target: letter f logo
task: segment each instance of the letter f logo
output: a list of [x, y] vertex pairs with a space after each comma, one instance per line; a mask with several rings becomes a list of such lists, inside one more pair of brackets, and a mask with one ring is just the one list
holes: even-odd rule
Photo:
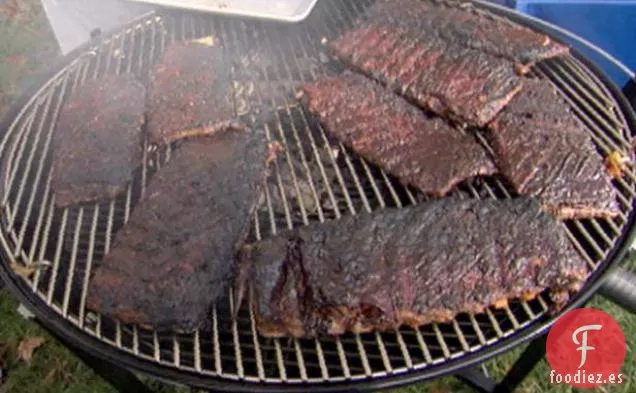
[[[595, 348], [587, 345], [588, 331], [591, 330], [600, 330], [602, 327], [602, 325], [587, 325], [579, 327], [573, 334], [572, 337], [573, 342], [578, 345], [580, 344], [581, 346], [577, 348], [577, 351], [581, 351], [581, 362], [578, 368], [580, 369], [586, 362], [586, 354], [588, 350], [594, 350]], [[577, 335], [582, 332], [582, 342], [579, 342]]]

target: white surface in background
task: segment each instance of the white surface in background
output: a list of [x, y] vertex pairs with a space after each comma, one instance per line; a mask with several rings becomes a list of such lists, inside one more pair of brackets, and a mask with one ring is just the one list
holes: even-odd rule
[[271, 19], [289, 22], [296, 22], [304, 20], [309, 14], [318, 0], [129, 0], [134, 2], [147, 3], [164, 6], [186, 8], [194, 10], [217, 13], [239, 15], [249, 17]]
[[153, 9], [158, 5], [172, 7], [178, 7], [214, 13], [231, 14], [293, 22], [300, 21], [306, 18], [318, 0], [145, 0], [41, 0], [48, 19], [61, 50], [62, 54], [66, 54], [89, 40], [91, 32], [97, 28], [106, 33]]
[[121, 0], [42, 0], [43, 7], [61, 50], [62, 54], [66, 54], [89, 40], [91, 31], [98, 28], [106, 32], [125, 24], [136, 17], [153, 9], [151, 5], [134, 3]]

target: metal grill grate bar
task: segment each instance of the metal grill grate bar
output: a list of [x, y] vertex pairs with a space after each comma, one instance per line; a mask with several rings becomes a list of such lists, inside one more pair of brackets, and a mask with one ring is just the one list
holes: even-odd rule
[[76, 266], [78, 248], [79, 238], [83, 216], [84, 214], [84, 209], [80, 208], [78, 216], [76, 221], [74, 234], [73, 237], [73, 246], [71, 254], [70, 263], [68, 270], [68, 275], [64, 292], [62, 306], [62, 312], [63, 316], [68, 318], [68, 311], [71, 291], [72, 287], [71, 286], [73, 282], [73, 276], [75, 272], [75, 264]]
[[[36, 155], [39, 144], [53, 99], [52, 92], [47, 98], [43, 108], [42, 113], [37, 130], [35, 134], [35, 140], [31, 147], [24, 171], [25, 174], [29, 174], [33, 165], [33, 161]], [[33, 212], [35, 198], [38, 187], [34, 187], [31, 191], [26, 209], [24, 213], [24, 221], [20, 230], [16, 246], [16, 250], [21, 250], [28, 223], [31, 219], [31, 215]], [[23, 195], [26, 190], [27, 184], [27, 176], [24, 176], [20, 184], [13, 210], [16, 214], [12, 215], [10, 221], [10, 225], [13, 225], [13, 221], [17, 215], [18, 207], [22, 200]], [[44, 160], [40, 160], [40, 164], [38, 165], [34, 183], [39, 185], [44, 167]], [[50, 143], [51, 135], [50, 131], [45, 140], [44, 150], [47, 151]], [[12, 179], [11, 180], [8, 187], [12, 187]], [[58, 106], [62, 100], [58, 98]], [[53, 122], [48, 123], [53, 124]]]
[[[255, 353], [257, 367], [258, 377], [261, 380], [265, 378], [262, 355], [260, 349], [259, 339], [257, 334], [256, 327], [256, 319], [252, 313], [250, 314], [251, 330], [254, 347], [256, 354]], [[195, 354], [199, 352], [196, 349], [199, 347], [195, 347]]]
[[[8, 159], [12, 164], [16, 161], [21, 161], [25, 149], [28, 144], [26, 140], [28, 133], [25, 131], [31, 128], [35, 120], [35, 115], [29, 117], [28, 121], [22, 126], [18, 132], [18, 139], [17, 143], [13, 145], [13, 148], [9, 154]], [[13, 189], [13, 185], [15, 180], [18, 169], [18, 165], [15, 165], [10, 173], [8, 182], [7, 189]], [[9, 217], [9, 225], [13, 226], [19, 201], [16, 198], [11, 210], [14, 213]], [[36, 106], [41, 106], [42, 101], [48, 98], [47, 102], [50, 102], [51, 94], [47, 97], [43, 97], [41, 101], [36, 103]], [[9, 193], [4, 197], [8, 199]], [[4, 201], [5, 205], [8, 201]], [[19, 149], [16, 147], [19, 145]], [[17, 154], [17, 157], [14, 155]]]
[[[38, 256], [38, 260], [43, 260], [45, 255], [49, 239], [49, 235], [51, 230], [53, 219], [53, 211], [54, 213], [53, 204], [53, 199], [49, 205], [48, 209], [49, 213], [45, 224], [45, 228], [43, 234]], [[37, 291], [40, 281], [41, 276], [41, 272], [38, 268], [35, 272], [32, 284], [32, 290]], [[50, 184], [50, 181], [47, 183]], [[48, 192], [46, 195], [48, 196]]]
[[[617, 132], [616, 127], [612, 127], [603, 116], [596, 111], [588, 104], [586, 99], [566, 82], [560, 79], [559, 75], [555, 73], [552, 69], [544, 65], [540, 65], [538, 73], [543, 76], [553, 81], [555, 86], [562, 94], [562, 95], [574, 109], [575, 112], [593, 132], [591, 135], [593, 139], [597, 144], [605, 156], [614, 151], [631, 151], [630, 145], [621, 134], [623, 132]], [[620, 146], [608, 136], [611, 135], [618, 139], [622, 140], [622, 146]], [[629, 180], [634, 180], [633, 175], [628, 173]], [[633, 191], [629, 196], [634, 196]]]
[[486, 341], [484, 334], [481, 329], [474, 315], [470, 315], [470, 322], [472, 327], [476, 333], [478, 340], [478, 346], [482, 346], [485, 345]]

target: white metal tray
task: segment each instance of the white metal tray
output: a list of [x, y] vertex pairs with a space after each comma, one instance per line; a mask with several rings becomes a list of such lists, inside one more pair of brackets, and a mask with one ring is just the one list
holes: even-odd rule
[[172, 7], [207, 12], [275, 20], [289, 22], [298, 22], [303, 20], [308, 16], [318, 0], [129, 0], [129, 1], [153, 4], [161, 6]]

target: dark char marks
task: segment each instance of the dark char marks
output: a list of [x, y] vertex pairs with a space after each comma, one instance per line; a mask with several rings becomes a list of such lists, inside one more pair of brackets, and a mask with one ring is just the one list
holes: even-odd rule
[[373, 5], [369, 11], [369, 21], [385, 22], [389, 21], [393, 23], [406, 28], [423, 37], [437, 37], [453, 44], [473, 49], [514, 62], [520, 71], [525, 73], [536, 62], [569, 53], [569, 48], [553, 40], [548, 36], [519, 25], [514, 24], [489, 16], [455, 6], [443, 6], [440, 1], [420, 0], [380, 0]]
[[447, 42], [435, 36], [423, 37], [395, 23], [374, 21], [344, 33], [340, 38], [330, 44], [331, 50], [338, 59], [352, 68], [363, 73], [428, 110], [460, 122], [483, 127], [522, 89], [522, 80], [518, 77], [512, 64], [507, 60], [495, 57], [473, 49]]
[[489, 306], [501, 307], [511, 298], [531, 298], [548, 288], [558, 308], [567, 300], [569, 291], [578, 290], [588, 275], [588, 267], [569, 242], [561, 224], [544, 211], [536, 200], [528, 198], [501, 201], [491, 200], [462, 200], [451, 198], [418, 205], [343, 218], [335, 222], [298, 228], [243, 248], [239, 261], [239, 286], [253, 295], [258, 330], [262, 335], [308, 337], [356, 332], [392, 330], [401, 325], [418, 326], [433, 322], [448, 322], [461, 312], [479, 313]]
[[583, 124], [577, 118], [549, 82], [541, 80], [527, 80], [525, 90], [490, 124], [489, 139], [494, 150], [496, 163], [518, 194], [540, 197], [546, 209], [559, 218], [564, 219], [579, 219], [595, 217], [611, 217], [619, 213], [616, 191], [603, 162]]
[[129, 221], [116, 235], [111, 249], [92, 277], [87, 303], [88, 307], [126, 323], [146, 325], [159, 329], [191, 330], [205, 326], [210, 304], [225, 294], [235, 252], [248, 234], [254, 211], [259, 199], [266, 168], [266, 139], [262, 132], [232, 129], [215, 135], [186, 141], [173, 154], [171, 159], [150, 181], [145, 196], [133, 211]]

